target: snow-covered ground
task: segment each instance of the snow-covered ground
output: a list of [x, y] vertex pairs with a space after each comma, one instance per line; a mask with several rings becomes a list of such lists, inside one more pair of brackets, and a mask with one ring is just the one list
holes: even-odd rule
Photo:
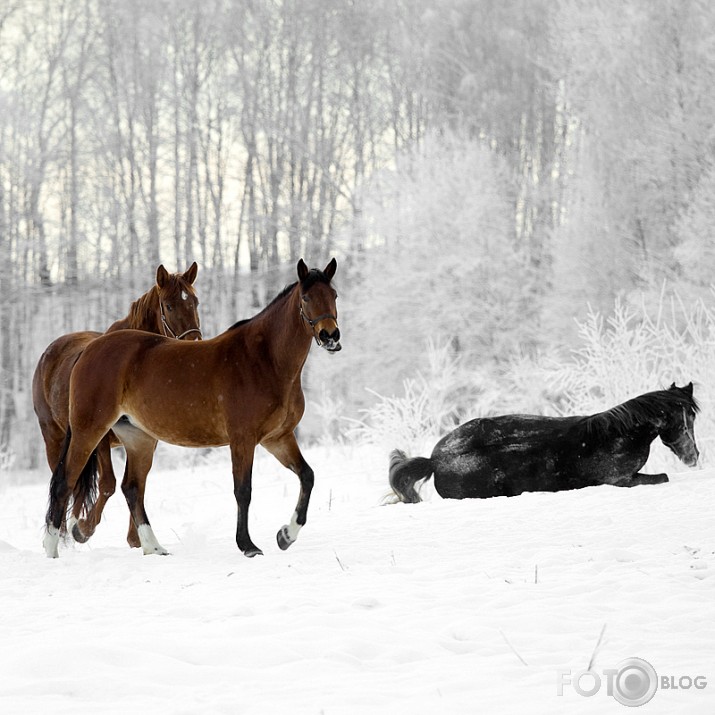
[[[602, 487], [570, 492], [457, 502], [441, 500], [428, 484], [423, 504], [380, 506], [387, 484], [387, 456], [371, 449], [333, 448], [305, 450], [317, 476], [307, 526], [288, 552], [278, 550], [274, 532], [290, 518], [297, 496], [298, 480], [259, 449], [255, 467], [250, 534], [266, 555], [252, 560], [242, 557], [234, 544], [235, 509], [227, 450], [198, 467], [176, 456], [173, 468], [156, 468], [150, 476], [146, 507], [159, 540], [173, 555], [145, 557], [125, 544], [128, 511], [120, 492], [109, 502], [103, 521], [89, 544], [61, 546], [60, 560], [47, 560], [40, 546], [48, 480], [19, 484], [24, 475], [4, 473], [0, 487], [0, 713], [292, 713], [626, 713], [607, 691], [605, 671], [632, 657], [644, 658], [669, 682], [685, 684], [704, 675], [706, 688], [659, 689], [643, 710], [650, 713], [715, 713], [715, 472], [693, 471], [672, 475], [671, 484], [625, 489]], [[595, 653], [593, 668], [604, 680], [593, 697], [580, 696], [566, 680], [576, 680]], [[588, 674], [578, 681], [584, 690], [595, 683]], [[557, 695], [558, 678], [564, 679], [563, 695]]]

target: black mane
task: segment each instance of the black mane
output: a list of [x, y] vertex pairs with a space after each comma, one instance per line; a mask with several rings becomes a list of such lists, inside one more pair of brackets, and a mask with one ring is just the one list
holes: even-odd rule
[[651, 423], [676, 410], [685, 408], [697, 413], [700, 408], [695, 399], [683, 389], [672, 386], [670, 389], [650, 392], [629, 400], [608, 410], [583, 418], [578, 422], [578, 427], [585, 436], [603, 435], [615, 433], [620, 436], [630, 433], [634, 429], [641, 425]]
[[[264, 307], [261, 311], [252, 317], [240, 320], [227, 329], [232, 330], [253, 320], [260, 315], [264, 313], [270, 308], [277, 303], [288, 296], [294, 289], [299, 281], [294, 282], [285, 286], [281, 292], [273, 298], [271, 302]], [[323, 271], [316, 269], [311, 269], [306, 277], [302, 282], [301, 286], [303, 291], [307, 291], [314, 285], [321, 282], [328, 284], [331, 282], [324, 273]]]

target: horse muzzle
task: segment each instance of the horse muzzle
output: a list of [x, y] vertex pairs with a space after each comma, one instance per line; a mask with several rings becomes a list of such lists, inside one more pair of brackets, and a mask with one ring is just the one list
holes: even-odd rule
[[342, 349], [340, 342], [340, 332], [336, 325], [336, 328], [330, 333], [324, 329], [320, 330], [316, 337], [316, 341], [319, 346], [331, 353], [337, 352]]
[[695, 467], [698, 465], [699, 455], [697, 448], [696, 447], [692, 452], [688, 454], [683, 458], [683, 462], [689, 467]]
[[678, 458], [688, 467], [695, 467], [698, 465], [699, 455], [699, 451], [694, 443], [687, 441], [687, 443], [679, 442], [674, 444], [671, 448]]

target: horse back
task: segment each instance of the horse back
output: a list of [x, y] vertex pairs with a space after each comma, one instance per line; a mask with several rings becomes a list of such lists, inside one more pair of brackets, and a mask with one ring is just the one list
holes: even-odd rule
[[535, 415], [514, 414], [494, 417], [476, 418], [461, 425], [440, 440], [435, 447], [433, 457], [440, 453], [454, 453], [461, 454], [477, 450], [495, 448], [521, 452], [525, 452], [552, 442], [561, 442], [569, 440], [572, 429], [579, 418], [569, 417], [554, 417]]

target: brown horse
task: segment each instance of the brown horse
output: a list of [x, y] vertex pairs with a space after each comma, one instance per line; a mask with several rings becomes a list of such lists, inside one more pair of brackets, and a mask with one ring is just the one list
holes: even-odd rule
[[236, 541], [239, 549], [248, 557], [263, 553], [249, 537], [248, 522], [254, 450], [259, 443], [299, 477], [300, 493], [292, 520], [277, 532], [278, 547], [288, 549], [304, 524], [315, 474], [302, 455], [293, 433], [305, 410], [300, 377], [313, 339], [331, 354], [341, 349], [336, 307], [337, 295], [331, 284], [338, 263], [333, 258], [323, 271], [308, 268], [301, 258], [297, 266], [298, 281], [284, 289], [264, 310], [212, 339], [194, 343], [177, 342], [134, 331], [124, 331], [96, 338], [85, 350], [73, 370], [70, 383], [70, 420], [63, 454], [52, 476], [43, 544], [48, 557], [58, 557], [59, 532], [71, 493], [91, 509], [96, 475], [92, 456], [103, 436], [112, 428], [121, 439], [130, 458], [122, 486], [144, 553], [168, 553], [156, 540], [144, 507], [145, 484], [157, 440], [190, 447], [230, 446], [235, 496], [238, 507]]
[[[32, 379], [33, 403], [45, 443], [48, 464], [53, 471], [58, 465], [68, 423], [70, 374], [79, 357], [90, 343], [103, 334], [98, 332], [85, 331], [64, 335], [52, 342], [41, 356]], [[125, 329], [140, 330], [181, 339], [201, 339], [197, 309], [198, 303], [193, 286], [199, 266], [194, 262], [184, 274], [169, 274], [163, 265], [158, 266], [155, 285], [132, 304], [128, 315], [110, 326], [107, 333]], [[82, 523], [82, 530], [72, 529], [74, 535], [82, 540], [92, 534], [100, 520], [105, 503], [115, 490], [116, 480], [111, 462], [110, 447], [121, 444], [111, 432], [100, 441], [96, 451], [99, 473], [98, 498]], [[138, 546], [139, 540], [131, 518], [128, 540]], [[81, 500], [75, 500], [73, 511], [72, 524], [79, 518], [82, 505]]]

